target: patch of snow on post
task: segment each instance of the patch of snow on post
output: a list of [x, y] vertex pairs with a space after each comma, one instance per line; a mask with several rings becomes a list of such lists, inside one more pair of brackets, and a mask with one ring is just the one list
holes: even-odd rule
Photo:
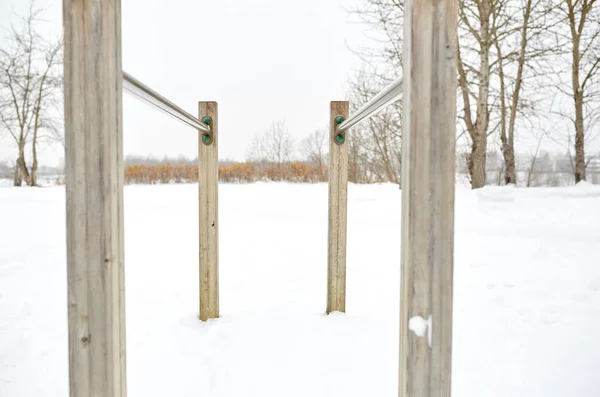
[[428, 343], [429, 347], [433, 346], [432, 345], [432, 317], [430, 314], [427, 320], [422, 317], [417, 315], [410, 318], [408, 326], [410, 330], [414, 332], [417, 337], [423, 337], [427, 331]]
[[425, 319], [424, 319], [420, 316], [413, 316], [409, 321], [409, 329], [413, 331], [418, 337], [423, 337], [427, 329], [427, 325], [428, 325]]

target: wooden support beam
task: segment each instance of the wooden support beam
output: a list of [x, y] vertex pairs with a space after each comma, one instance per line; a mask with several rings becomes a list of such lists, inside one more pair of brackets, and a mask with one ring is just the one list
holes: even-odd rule
[[70, 396], [126, 397], [125, 322], [123, 191], [122, 86], [120, 0], [91, 0], [85, 1], [63, 0], [64, 43], [65, 150], [67, 241], [69, 359], [69, 374]]
[[349, 112], [349, 101], [334, 101], [330, 103], [329, 166], [329, 185], [328, 262], [327, 305], [326, 311], [328, 314], [334, 311], [345, 312], [346, 288], [346, 245], [347, 211], [348, 169], [348, 144], [346, 134], [338, 134], [337, 127], [343, 120], [348, 118]]
[[457, 0], [406, 0], [404, 12], [404, 87], [402, 209], [402, 236], [399, 397], [450, 397], [451, 386], [454, 218], [457, 35]]
[[199, 248], [200, 256], [199, 260], [200, 278], [200, 319], [204, 321], [219, 317], [219, 285], [218, 262], [218, 107], [216, 102], [199, 102], [199, 120], [209, 117], [210, 134], [199, 133], [198, 151], [199, 177]]

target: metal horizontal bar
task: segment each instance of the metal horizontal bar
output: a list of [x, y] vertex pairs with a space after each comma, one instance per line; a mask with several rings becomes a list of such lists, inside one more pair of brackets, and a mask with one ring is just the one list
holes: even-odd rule
[[186, 124], [205, 133], [210, 133], [209, 127], [196, 118], [161, 95], [127, 73], [123, 71], [123, 88], [130, 93], [142, 101], [156, 108]]
[[402, 96], [403, 88], [403, 80], [402, 76], [395, 80], [362, 106], [346, 120], [338, 126], [338, 132], [343, 132], [362, 122], [384, 109]]

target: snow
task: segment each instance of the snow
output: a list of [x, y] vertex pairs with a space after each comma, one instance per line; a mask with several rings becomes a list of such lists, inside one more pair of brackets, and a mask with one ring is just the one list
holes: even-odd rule
[[409, 319], [409, 324], [408, 322], [409, 329], [413, 331], [418, 337], [423, 337], [427, 331], [428, 324], [427, 321], [423, 317], [419, 316], [414, 316]]
[[[349, 186], [347, 314], [323, 315], [326, 303], [327, 184], [301, 185], [278, 183], [219, 186], [221, 318], [203, 324], [197, 320], [198, 284], [197, 185], [129, 186], [125, 188], [128, 393], [130, 397], [175, 396], [338, 396], [397, 396], [400, 268], [400, 192], [395, 185]], [[600, 393], [598, 366], [600, 357], [600, 188], [591, 184], [567, 188], [485, 188], [474, 193], [457, 185], [452, 392], [459, 397], [597, 397]], [[67, 328], [64, 187], [36, 188], [0, 188], [0, 397], [63, 397], [68, 395]]]
[[433, 346], [432, 345], [432, 317], [433, 316], [429, 315], [427, 321], [422, 317], [417, 315], [410, 318], [408, 324], [409, 329], [415, 333], [419, 337], [424, 337], [427, 331], [427, 338], [429, 347]]

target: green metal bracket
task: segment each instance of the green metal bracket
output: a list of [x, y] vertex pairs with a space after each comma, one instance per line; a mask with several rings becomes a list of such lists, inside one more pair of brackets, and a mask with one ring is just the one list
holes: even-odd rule
[[[208, 133], [202, 135], [202, 141], [204, 145], [211, 145], [213, 141], [212, 128], [211, 131]], [[207, 116], [206, 116], [202, 118], [202, 123], [210, 127], [212, 123], [212, 121], [211, 117]]]
[[[341, 132], [336, 134], [334, 138], [334, 142], [339, 145], [343, 144], [345, 141], [345, 132]], [[337, 126], [338, 126], [343, 123], [345, 119], [343, 116], [339, 115], [335, 117], [334, 121]]]

